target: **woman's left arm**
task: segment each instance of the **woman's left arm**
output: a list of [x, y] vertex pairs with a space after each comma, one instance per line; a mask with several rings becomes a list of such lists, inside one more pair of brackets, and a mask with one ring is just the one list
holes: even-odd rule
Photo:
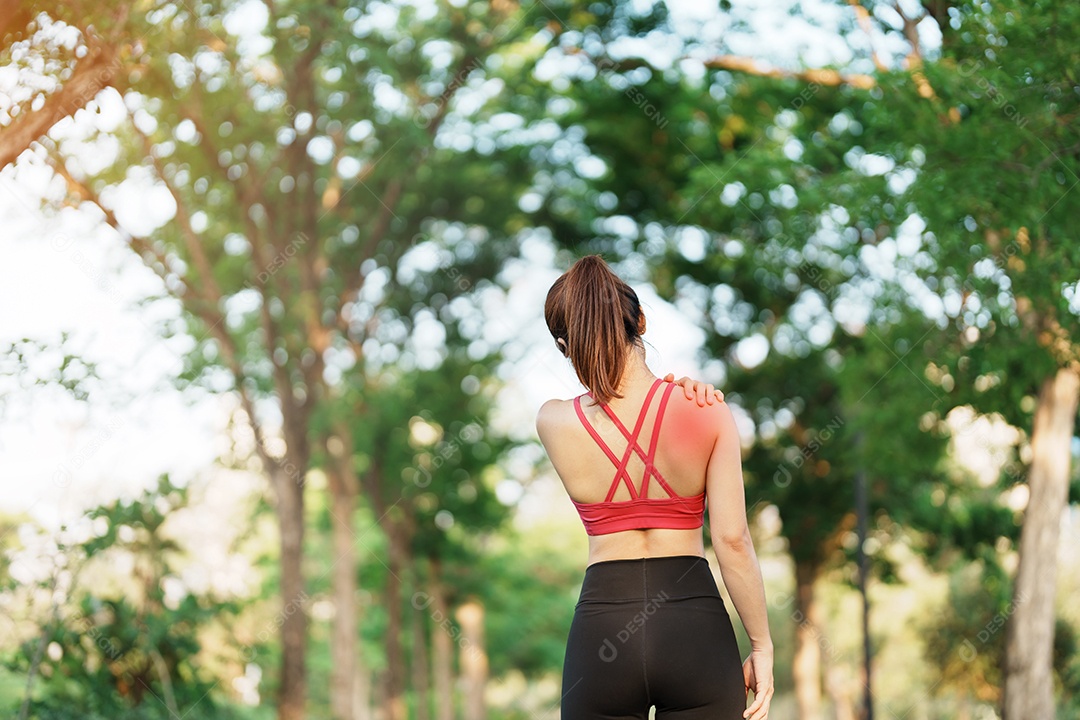
[[673, 373], [669, 373], [663, 379], [664, 381], [671, 382], [681, 386], [687, 399], [695, 400], [700, 407], [706, 404], [712, 405], [714, 401], [719, 402], [724, 402], [724, 396], [722, 392], [714, 387], [713, 385], [693, 380], [687, 376], [685, 376], [675, 382]]

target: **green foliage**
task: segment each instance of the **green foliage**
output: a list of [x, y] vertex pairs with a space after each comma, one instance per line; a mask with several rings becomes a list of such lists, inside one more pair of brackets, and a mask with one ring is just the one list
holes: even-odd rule
[[460, 571], [452, 578], [459, 597], [471, 595], [484, 598], [486, 616], [485, 631], [492, 675], [498, 677], [516, 669], [532, 679], [561, 671], [565, 647], [566, 633], [572, 620], [581, 572], [577, 564], [559, 560], [542, 544], [529, 546], [530, 539], [512, 532], [500, 539], [501, 550], [487, 553], [471, 572]]
[[26, 338], [0, 345], [0, 411], [10, 398], [22, 395], [33, 389], [57, 389], [79, 401], [85, 401], [94, 389], [100, 387], [101, 380], [96, 363], [84, 357], [73, 348], [71, 334], [66, 331], [50, 342]]
[[[219, 682], [200, 668], [201, 630], [239, 608], [233, 603], [187, 594], [175, 599], [166, 597], [164, 583], [172, 574], [179, 547], [162, 530], [170, 513], [187, 506], [187, 491], [163, 476], [155, 487], [128, 501], [122, 500], [90, 510], [82, 519], [94, 529], [91, 539], [57, 549], [67, 559], [58, 566], [72, 568], [71, 581], [92, 575], [94, 581], [75, 584], [68, 594], [69, 600], [40, 621], [39, 631], [23, 643], [19, 651], [4, 657], [6, 671], [20, 675], [35, 674], [29, 718], [72, 718], [72, 708], [79, 708], [78, 717], [154, 720], [197, 707], [200, 717], [226, 720], [251, 716], [222, 704], [213, 691]], [[132, 577], [118, 577], [108, 570], [119, 556], [132, 557], [134, 570]]]
[[[940, 676], [940, 681], [934, 685], [934, 694], [941, 695], [955, 692], [973, 697], [985, 703], [996, 704], [1000, 697], [1005, 647], [1005, 626], [1016, 606], [1008, 576], [992, 559], [956, 568], [949, 576], [949, 595], [944, 607], [927, 616], [919, 630], [926, 639], [925, 658]], [[1063, 618], [1058, 617], [1055, 626], [1053, 665], [1057, 685], [1066, 704], [1075, 703], [1079, 690], [1076, 660], [1077, 640], [1075, 628]]]

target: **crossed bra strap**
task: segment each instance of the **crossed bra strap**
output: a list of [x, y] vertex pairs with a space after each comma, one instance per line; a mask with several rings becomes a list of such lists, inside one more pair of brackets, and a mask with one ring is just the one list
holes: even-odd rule
[[[671, 498], [679, 497], [664, 479], [654, 463], [660, 428], [667, 403], [675, 385], [669, 384], [662, 396], [658, 412], [654, 423], [648, 454], [641, 449], [638, 438], [653, 397], [662, 381], [658, 378], [653, 382], [640, 411], [632, 435], [610, 408], [605, 404], [600, 406], [612, 420], [626, 439], [628, 443], [621, 461], [599, 435], [586, 418], [580, 404], [580, 395], [574, 399], [575, 409], [580, 420], [593, 438], [616, 467], [616, 475], [603, 502], [610, 502], [618, 486], [620, 479], [624, 481], [632, 499], [646, 498], [649, 478], [652, 473]], [[631, 452], [636, 452], [646, 465], [640, 492], [635, 489], [626, 469]]]

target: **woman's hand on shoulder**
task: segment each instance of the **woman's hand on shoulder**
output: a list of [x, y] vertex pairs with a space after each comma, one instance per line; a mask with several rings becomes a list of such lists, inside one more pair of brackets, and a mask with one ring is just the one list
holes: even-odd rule
[[662, 379], [667, 382], [673, 382], [683, 388], [685, 397], [689, 400], [695, 400], [698, 406], [711, 405], [715, 402], [723, 403], [724, 397], [722, 392], [711, 384], [693, 380], [687, 376], [685, 376], [675, 382], [673, 373], [669, 373]]

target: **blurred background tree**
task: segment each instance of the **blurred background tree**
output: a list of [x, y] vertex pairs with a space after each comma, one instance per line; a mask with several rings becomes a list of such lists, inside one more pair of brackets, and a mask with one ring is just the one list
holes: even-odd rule
[[[27, 68], [45, 56], [52, 76], [68, 75], [63, 89], [38, 108], [27, 102], [4, 133], [3, 165], [39, 138], [56, 173], [67, 182], [72, 203], [92, 204], [185, 309], [180, 327], [164, 329], [196, 340], [179, 380], [239, 394], [273, 495], [279, 522], [282, 608], [303, 597], [304, 488], [315, 450], [345, 437], [340, 425], [324, 427], [322, 436], [313, 435], [311, 424], [320, 407], [341, 404], [344, 371], [356, 366], [360, 377], [416, 341], [418, 322], [457, 324], [464, 309], [452, 301], [491, 284], [501, 262], [514, 254], [514, 233], [524, 225], [512, 199], [521, 192], [512, 182], [478, 185], [499, 165], [505, 178], [521, 177], [522, 147], [494, 142], [461, 150], [439, 141], [439, 131], [460, 89], [484, 84], [491, 59], [534, 34], [530, 14], [507, 19], [505, 11], [480, 5], [431, 18], [404, 7], [389, 26], [360, 11], [312, 3], [260, 6], [163, 4], [145, 11], [80, 4], [42, 5], [6, 47], [11, 59]], [[350, 523], [357, 490], [347, 455], [337, 455], [341, 463], [328, 486], [334, 509], [338, 618], [332, 696], [336, 716], [352, 715], [357, 675], [354, 530]], [[140, 166], [167, 193], [176, 207], [174, 220], [145, 235], [124, 228], [107, 196]], [[281, 718], [300, 717], [306, 694], [306, 609], [283, 615], [279, 708]], [[106, 89], [119, 95], [126, 115], [115, 128], [97, 128], [91, 138], [46, 138], [54, 122], [97, 102]], [[121, 141], [112, 161], [99, 169], [85, 156], [87, 144], [106, 134]], [[391, 718], [403, 717], [401, 666], [395, 660], [385, 696]], [[484, 122], [497, 112], [496, 93], [456, 122]], [[261, 14], [265, 30], [257, 38], [243, 31], [250, 12]], [[386, 290], [406, 273], [420, 276], [409, 288]], [[76, 43], [55, 40], [61, 29], [77, 31]], [[397, 111], [384, 108], [387, 92], [397, 97]], [[362, 409], [354, 402], [337, 413], [342, 416]], [[466, 335], [479, 340], [482, 329], [472, 325]], [[410, 53], [417, 44], [429, 48], [423, 57]]]

